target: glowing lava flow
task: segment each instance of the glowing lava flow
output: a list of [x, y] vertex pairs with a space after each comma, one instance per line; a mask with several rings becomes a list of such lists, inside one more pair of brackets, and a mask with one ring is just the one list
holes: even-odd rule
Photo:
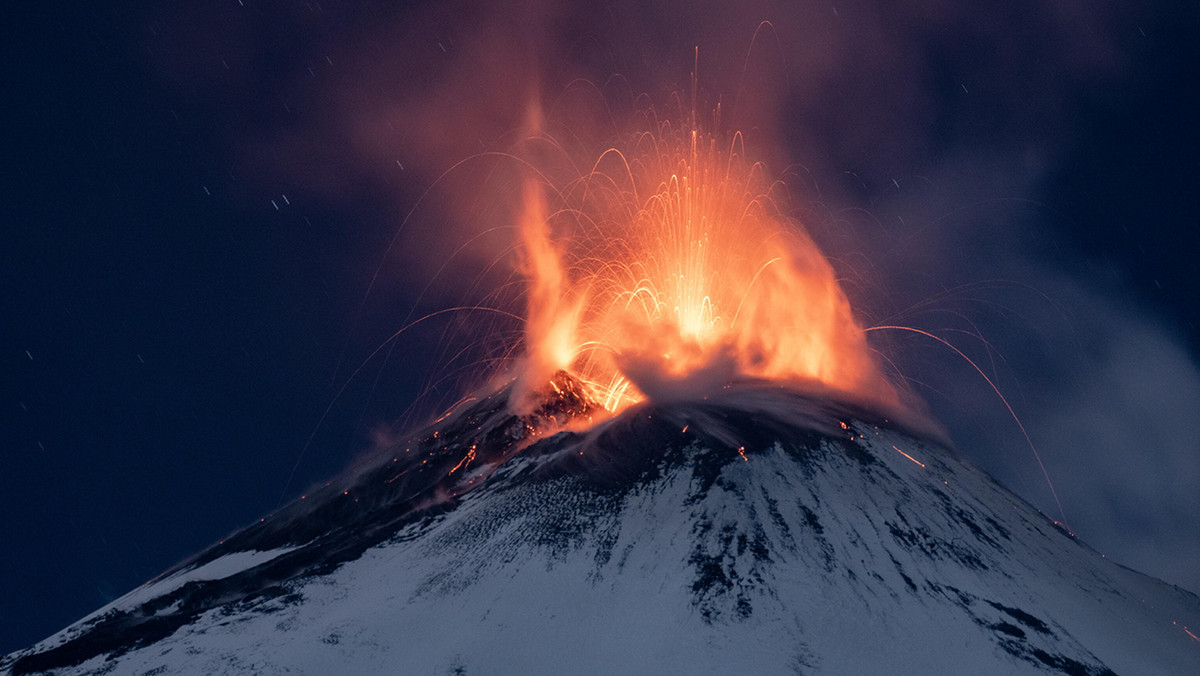
[[646, 397], [657, 400], [700, 396], [741, 376], [819, 384], [872, 401], [894, 404], [897, 394], [880, 374], [829, 263], [798, 224], [783, 214], [772, 193], [780, 186], [767, 177], [761, 165], [747, 162], [740, 133], [725, 141], [693, 129], [680, 130], [662, 123], [656, 132], [632, 136], [625, 147], [605, 150], [587, 173], [559, 188], [540, 176], [526, 180], [521, 224], [522, 273], [527, 280], [526, 365], [515, 392], [522, 397], [562, 368], [580, 378], [607, 409], [616, 412]]

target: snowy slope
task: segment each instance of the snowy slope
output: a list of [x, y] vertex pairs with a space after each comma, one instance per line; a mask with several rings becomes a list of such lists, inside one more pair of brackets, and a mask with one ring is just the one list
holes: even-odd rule
[[1200, 598], [1111, 563], [946, 448], [849, 406], [759, 384], [735, 387], [701, 402], [639, 406], [584, 432], [550, 432], [595, 412], [575, 383], [562, 376], [542, 408], [523, 418], [510, 413], [504, 393], [488, 396], [361, 468], [31, 649], [3, 658], [0, 668], [22, 673], [366, 674], [823, 674], [946, 673], [999, 674], [1199, 674], [1200, 642], [1185, 629], [1200, 626]]

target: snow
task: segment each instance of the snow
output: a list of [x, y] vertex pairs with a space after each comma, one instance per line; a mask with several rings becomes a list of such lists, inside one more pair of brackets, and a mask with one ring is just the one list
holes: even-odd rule
[[[531, 480], [529, 469], [555, 461], [553, 455], [512, 459], [454, 508], [433, 520], [410, 523], [389, 539], [329, 573], [286, 582], [284, 595], [211, 609], [170, 636], [107, 661], [103, 655], [57, 674], [93, 673], [268, 674], [536, 674], [652, 673], [673, 674], [1075, 673], [1196, 674], [1200, 647], [1182, 628], [1200, 626], [1200, 598], [1111, 563], [951, 452], [894, 430], [854, 422], [844, 437], [801, 448], [785, 439], [747, 452], [747, 462], [731, 452], [710, 476], [714, 451], [692, 442], [650, 476], [624, 488], [596, 487], [577, 475]], [[130, 608], [194, 581], [222, 579], [299, 548], [234, 553], [135, 590], [109, 608]]]
[[[114, 611], [129, 610], [169, 593], [192, 581], [219, 580], [267, 562], [298, 548], [286, 547], [267, 551], [249, 551], [237, 552], [220, 557], [197, 567], [186, 568], [167, 577], [148, 582], [85, 617], [75, 624], [39, 643], [35, 648], [44, 649], [61, 644], [79, 635], [82, 628]], [[169, 612], [174, 609], [168, 608], [162, 612]]]
[[111, 604], [108, 608], [127, 608], [134, 607], [175, 590], [189, 582], [203, 580], [219, 580], [270, 561], [283, 554], [293, 551], [299, 547], [287, 547], [266, 551], [246, 551], [232, 553], [191, 569], [186, 569], [157, 581], [153, 581], [137, 589]]

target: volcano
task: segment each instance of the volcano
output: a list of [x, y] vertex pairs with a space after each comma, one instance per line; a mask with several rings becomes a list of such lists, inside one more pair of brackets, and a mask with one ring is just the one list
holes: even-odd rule
[[387, 674], [874, 674], [881, 673], [1066, 674], [1194, 674], [1200, 672], [1200, 597], [1113, 563], [973, 466], [935, 433], [914, 429], [844, 401], [763, 381], [740, 382], [691, 401], [642, 402], [608, 418], [579, 381], [560, 371], [525, 412], [516, 412], [506, 388], [476, 398], [411, 437], [33, 647], [0, 659], [5, 673]]

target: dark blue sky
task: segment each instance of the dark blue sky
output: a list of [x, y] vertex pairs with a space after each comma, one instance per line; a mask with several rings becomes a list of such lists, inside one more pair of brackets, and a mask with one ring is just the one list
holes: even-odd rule
[[[730, 11], [721, 3], [669, 3], [653, 10], [626, 3], [479, 11], [457, 2], [395, 7], [225, 0], [200, 7], [148, 2], [84, 8], [50, 3], [6, 9], [3, 69], [6, 167], [0, 241], [0, 652], [24, 647], [115, 598], [349, 463], [382, 427], [399, 425], [419, 392], [432, 392], [417, 415], [455, 398], [455, 378], [429, 389], [445, 360], [444, 321], [411, 333], [351, 383], [307, 442], [351, 371], [407, 318], [462, 299], [461, 279], [482, 279], [472, 260], [457, 260], [449, 280], [432, 273], [465, 236], [455, 198], [435, 192], [388, 250], [399, 223], [442, 170], [518, 128], [535, 72], [546, 101], [557, 101], [577, 75], [601, 84], [619, 72], [625, 87], [660, 100], [689, 81], [693, 45], [701, 45], [701, 88], [777, 144], [764, 153], [775, 170], [795, 162], [793, 191], [814, 236], [834, 257], [867, 323], [904, 322], [943, 333], [988, 366], [1039, 444], [1076, 531], [1116, 559], [1197, 590], [1200, 553], [1200, 275], [1200, 156], [1197, 15], [1165, 2], [1113, 10], [1082, 3], [931, 3], [901, 10], [902, 3], [754, 5]], [[1045, 510], [1051, 508], [1028, 450], [987, 388], [945, 352], [897, 336], [881, 343], [969, 456]], [[766, 17], [775, 25], [746, 56], [756, 24]]]

